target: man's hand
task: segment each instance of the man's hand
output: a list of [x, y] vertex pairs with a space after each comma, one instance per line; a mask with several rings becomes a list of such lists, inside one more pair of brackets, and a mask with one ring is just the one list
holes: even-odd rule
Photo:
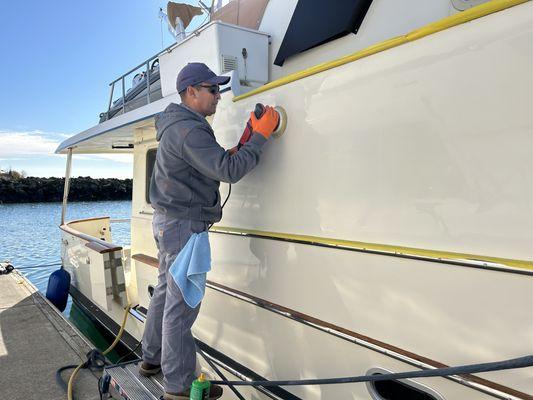
[[279, 122], [279, 114], [275, 111], [273, 107], [265, 106], [265, 111], [262, 116], [258, 120], [255, 116], [254, 112], [251, 112], [250, 116], [250, 120], [253, 131], [258, 133], [262, 135], [268, 140], [275, 129]]

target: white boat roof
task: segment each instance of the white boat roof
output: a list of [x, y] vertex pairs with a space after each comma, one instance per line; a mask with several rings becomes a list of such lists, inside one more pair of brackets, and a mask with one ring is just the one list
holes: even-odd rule
[[136, 129], [154, 127], [154, 116], [165, 109], [172, 102], [180, 103], [179, 95], [177, 93], [168, 96], [144, 106], [113, 118], [88, 129], [62, 142], [54, 153], [61, 154], [66, 154], [69, 148], [73, 148], [73, 153], [80, 154], [107, 153], [133, 153], [134, 134]]

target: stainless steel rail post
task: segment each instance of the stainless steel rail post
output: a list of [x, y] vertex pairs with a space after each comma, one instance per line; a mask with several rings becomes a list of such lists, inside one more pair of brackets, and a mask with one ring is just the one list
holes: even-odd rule
[[111, 86], [110, 93], [110, 97], [108, 106], [108, 110], [107, 111], [109, 112], [111, 108], [112, 104], [114, 90], [115, 82], [113, 82], [113, 83], [109, 85]]
[[124, 75], [121, 80], [122, 84], [122, 107], [123, 115], [125, 112], [125, 84]]
[[64, 225], [66, 213], [67, 206], [67, 202], [69, 190], [70, 179], [71, 169], [72, 157], [73, 147], [68, 148], [66, 167], [64, 187], [63, 200], [62, 206], [61, 221], [61, 225]]
[[114, 85], [120, 81], [122, 81], [122, 99], [123, 103], [122, 106], [123, 114], [125, 111], [125, 83], [124, 78], [137, 70], [143, 66], [146, 66], [147, 72], [147, 94], [148, 104], [151, 100], [150, 91], [150, 62], [156, 60], [159, 56], [161, 54], [165, 52], [169, 52], [172, 47], [176, 45], [176, 42], [163, 50], [142, 63], [131, 69], [127, 72], [121, 76], [110, 83], [111, 89], [110, 99], [108, 107], [108, 113], [112, 106], [112, 101], [113, 95]]
[[150, 104], [150, 65], [149, 61], [147, 61], [146, 63], [146, 67], [147, 75], [146, 73], [147, 85], [147, 104]]

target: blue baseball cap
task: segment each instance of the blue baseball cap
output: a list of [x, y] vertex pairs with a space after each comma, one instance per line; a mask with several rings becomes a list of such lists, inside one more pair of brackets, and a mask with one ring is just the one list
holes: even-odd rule
[[188, 86], [194, 86], [203, 82], [214, 85], [224, 85], [228, 83], [231, 77], [223, 76], [218, 76], [203, 63], [189, 63], [184, 67], [182, 68], [177, 77], [176, 85], [178, 93], [186, 90]]

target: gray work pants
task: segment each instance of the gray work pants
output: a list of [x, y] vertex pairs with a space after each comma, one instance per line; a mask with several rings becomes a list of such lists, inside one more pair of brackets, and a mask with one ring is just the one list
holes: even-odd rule
[[153, 231], [158, 250], [159, 267], [158, 282], [149, 306], [142, 343], [143, 355], [143, 360], [151, 364], [160, 365], [164, 378], [163, 383], [166, 392], [179, 393], [188, 389], [195, 378], [196, 358], [196, 348], [194, 339], [191, 332], [191, 328], [199, 312], [200, 304], [194, 310], [186, 304], [179, 288], [168, 271], [179, 252], [185, 245], [192, 234], [204, 231], [207, 225], [203, 222], [171, 218], [156, 212], [153, 219]]

